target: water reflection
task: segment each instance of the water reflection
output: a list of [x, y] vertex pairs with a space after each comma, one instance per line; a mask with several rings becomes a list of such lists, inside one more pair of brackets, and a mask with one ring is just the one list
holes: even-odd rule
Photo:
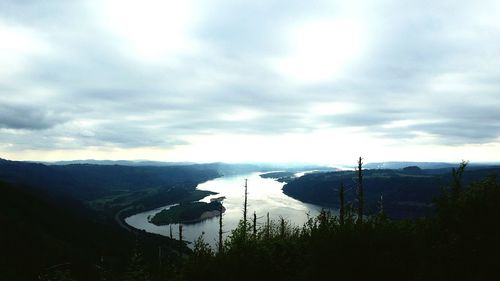
[[[257, 217], [257, 225], [264, 225], [266, 220], [266, 214], [269, 213], [271, 219], [278, 219], [282, 217], [296, 225], [302, 225], [307, 219], [307, 215], [315, 216], [321, 211], [321, 206], [304, 203], [287, 196], [283, 194], [281, 189], [284, 184], [271, 179], [260, 178], [259, 173], [254, 173], [250, 174], [218, 178], [198, 185], [197, 189], [217, 192], [218, 194], [205, 197], [200, 201], [209, 202], [211, 198], [226, 197], [222, 203], [226, 209], [223, 218], [223, 223], [224, 237], [228, 236], [231, 230], [235, 228], [243, 215], [244, 189], [245, 179], [248, 179], [248, 217], [251, 218], [255, 210]], [[204, 238], [206, 242], [215, 247], [218, 236], [219, 219], [216, 217], [198, 223], [183, 225], [183, 235], [185, 240], [189, 241], [193, 241], [204, 233]], [[136, 228], [167, 236], [170, 234], [170, 225], [157, 226], [148, 222], [148, 217], [152, 216], [162, 210], [171, 206], [171, 205], [134, 215], [125, 219], [126, 223]], [[178, 238], [178, 224], [172, 224], [174, 238]]]

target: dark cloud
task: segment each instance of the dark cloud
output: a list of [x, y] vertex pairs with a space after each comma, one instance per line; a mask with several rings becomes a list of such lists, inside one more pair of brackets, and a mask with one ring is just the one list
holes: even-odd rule
[[63, 116], [56, 112], [42, 108], [38, 108], [30, 105], [14, 105], [0, 104], [1, 111], [0, 112], [0, 128], [31, 130], [41, 130], [50, 128], [67, 121]]

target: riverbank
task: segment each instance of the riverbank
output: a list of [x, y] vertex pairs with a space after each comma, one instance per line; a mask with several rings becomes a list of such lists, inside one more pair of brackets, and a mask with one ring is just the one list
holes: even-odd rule
[[[238, 225], [243, 216], [242, 207], [244, 203], [244, 192], [245, 178], [248, 183], [248, 214], [257, 213], [257, 224], [264, 224], [267, 212], [271, 220], [277, 220], [282, 217], [297, 226], [303, 225], [311, 216], [317, 216], [323, 207], [301, 202], [283, 194], [281, 189], [284, 184], [273, 179], [260, 177], [260, 172], [240, 175], [221, 177], [198, 185], [196, 189], [217, 193], [217, 195], [205, 197], [200, 201], [208, 203], [213, 199], [217, 200], [224, 196], [223, 203], [225, 209], [223, 219], [223, 239], [227, 238]], [[214, 212], [205, 219], [187, 224], [183, 223], [183, 240], [194, 241], [203, 235], [204, 241], [215, 247], [218, 240], [219, 221]], [[134, 214], [126, 218], [126, 224], [148, 232], [169, 236], [171, 231], [174, 237], [178, 237], [179, 224], [155, 225], [148, 220], [161, 210], [171, 206], [166, 206], [157, 209]]]
[[184, 224], [195, 223], [220, 215], [222, 209], [222, 212], [226, 211], [219, 201], [215, 200], [209, 203], [203, 202], [194, 202], [186, 203], [174, 206], [156, 213], [153, 217], [149, 219], [149, 222], [154, 224], [158, 226], [163, 225], [173, 224], [180, 223]]

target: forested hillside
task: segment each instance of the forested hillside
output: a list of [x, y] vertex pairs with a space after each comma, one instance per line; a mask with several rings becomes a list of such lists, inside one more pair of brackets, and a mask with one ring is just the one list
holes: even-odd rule
[[[340, 210], [337, 216], [325, 211], [302, 226], [291, 225], [287, 220], [269, 221], [261, 217], [257, 225], [250, 217], [241, 222], [226, 240], [220, 240], [217, 249], [213, 249], [201, 238], [195, 243], [193, 253], [188, 249], [184, 242], [135, 230], [127, 231], [110, 221], [96, 219], [106, 211], [89, 207], [89, 202], [106, 201], [120, 203], [105, 196], [88, 201], [62, 193], [55, 197], [47, 189], [34, 188], [25, 184], [0, 182], [0, 224], [1, 230], [0, 280], [118, 280], [122, 281], [143, 280], [219, 280], [222, 275], [229, 280], [366, 280], [374, 278], [384, 280], [483, 280], [497, 274], [499, 245], [495, 241], [500, 235], [500, 228], [496, 222], [500, 220], [500, 185], [497, 176], [500, 171], [496, 169], [465, 170], [465, 163], [457, 169], [444, 174], [435, 170], [422, 170], [412, 167], [400, 170], [364, 170], [330, 173], [315, 173], [293, 180], [288, 184], [297, 188], [310, 187], [312, 196], [323, 190], [328, 190], [322, 196], [326, 203], [336, 205]], [[429, 201], [434, 205], [426, 217], [410, 220], [391, 220], [388, 215], [394, 210], [390, 208], [398, 199], [412, 202]], [[133, 204], [157, 198], [156, 202], [193, 200], [205, 195], [189, 192], [189, 188], [169, 188], [163, 197], [141, 197]], [[27, 170], [22, 163], [13, 163], [23, 168], [7, 170], [9, 175], [17, 175], [12, 171], [24, 171], [43, 179], [53, 167], [29, 163]], [[360, 182], [364, 187], [364, 201], [368, 210], [364, 216], [359, 216]], [[377, 201], [379, 191], [385, 192], [383, 204]], [[226, 231], [222, 215], [220, 233]], [[334, 187], [344, 182], [344, 189]], [[77, 165], [68, 170], [81, 168]]]
[[0, 227], [1, 231], [0, 252], [0, 280], [60, 280], [53, 274], [64, 276], [67, 271], [78, 280], [121, 280], [131, 264], [131, 259], [140, 248], [142, 264], [154, 264], [158, 259], [158, 248], [163, 249], [162, 258], [166, 260], [178, 255], [179, 251], [190, 252], [184, 243], [173, 242], [169, 238], [131, 229], [123, 229], [119, 223], [126, 215], [171, 203], [196, 201], [211, 193], [195, 190], [196, 184], [220, 176], [215, 170], [195, 165], [191, 166], [159, 167], [135, 167], [112, 165], [94, 165], [82, 164], [53, 166], [27, 162], [11, 161], [0, 159]]
[[0, 181], [0, 280], [67, 280], [54, 278], [54, 275], [63, 275], [67, 273], [77, 280], [113, 280], [119, 280], [128, 267], [134, 250], [139, 246], [144, 256], [149, 262], [157, 260], [157, 250], [160, 245], [166, 249], [178, 248], [177, 243], [165, 237], [138, 232], [132, 233], [123, 230], [118, 225], [98, 223], [92, 220], [90, 215], [80, 203], [70, 198], [65, 198], [65, 203], [59, 201], [55, 202], [44, 193], [24, 186], [8, 184]]
[[11, 182], [21, 183], [53, 193], [62, 193], [81, 200], [90, 200], [109, 195], [113, 195], [124, 192], [132, 192], [152, 188], [167, 188], [171, 187], [194, 188], [198, 183], [220, 176], [215, 170], [191, 165], [185, 166], [167, 166], [163, 167], [141, 166], [101, 165], [82, 164], [60, 165], [47, 165], [27, 162], [11, 161], [0, 159], [0, 179]]
[[[370, 170], [364, 170], [365, 197], [366, 207], [369, 212], [376, 212], [382, 202], [387, 215], [392, 218], [406, 218], [419, 217], [431, 214], [433, 210], [433, 200], [440, 195], [452, 179], [451, 174], [451, 168], [437, 169], [421, 169], [414, 166], [396, 170], [382, 170], [378, 169]], [[335, 207], [339, 207], [339, 199], [338, 192], [342, 183], [345, 187], [345, 201], [354, 203], [356, 188], [356, 171], [341, 171], [337, 172], [306, 174], [287, 183], [283, 188], [284, 193], [301, 201]], [[463, 180], [465, 184], [481, 179], [488, 175], [500, 172], [500, 168], [487, 168], [464, 171]]]
[[285, 220], [267, 222], [256, 229], [251, 221], [242, 222], [218, 251], [211, 248], [201, 240], [197, 242], [194, 253], [184, 265], [177, 268], [173, 276], [182, 280], [219, 280], [221, 272], [228, 280], [420, 280], [488, 280], [497, 276], [499, 263], [497, 256], [500, 246], [495, 242], [500, 234], [498, 223], [500, 216], [500, 185], [495, 173], [467, 186], [462, 180], [463, 170], [459, 169], [453, 172], [453, 179], [442, 194], [436, 200], [435, 213], [426, 218], [415, 220], [389, 220], [382, 209], [377, 213], [361, 219], [356, 213], [356, 209], [344, 204], [338, 217], [323, 211], [318, 217], [312, 218], [303, 226], [292, 226]]

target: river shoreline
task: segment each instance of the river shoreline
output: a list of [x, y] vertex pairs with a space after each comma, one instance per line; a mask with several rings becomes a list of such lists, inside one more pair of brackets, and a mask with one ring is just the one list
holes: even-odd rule
[[[185, 220], [174, 222], [162, 224], [156, 224], [154, 223], [150, 220], [147, 221], [157, 226], [162, 226], [172, 224], [186, 224], [186, 225], [198, 223], [212, 218], [217, 217], [220, 215], [220, 211], [216, 210], [212, 210], [214, 211], [206, 211], [201, 214], [199, 218], [191, 220]], [[222, 206], [222, 213], [224, 213], [226, 209]]]
[[[284, 184], [273, 179], [260, 177], [260, 172], [222, 177], [197, 185], [198, 190], [210, 191], [218, 194], [205, 197], [199, 201], [208, 203], [213, 199], [224, 197], [223, 201], [225, 210], [223, 217], [223, 236], [225, 240], [238, 225], [243, 215], [242, 209], [245, 189], [245, 178], [248, 182], [248, 214], [256, 213], [258, 227], [264, 224], [268, 212], [271, 220], [278, 220], [282, 218], [297, 226], [302, 226], [309, 218], [318, 215], [323, 207], [312, 204], [305, 203], [290, 197], [283, 193], [282, 188]], [[216, 248], [219, 232], [219, 220], [215, 218], [218, 214], [207, 214], [203, 219], [190, 222], [182, 222], [183, 240], [195, 241], [202, 235], [205, 242]], [[178, 237], [179, 224], [170, 224], [158, 226], [148, 222], [148, 216], [153, 216], [163, 208], [142, 212], [125, 218], [127, 224], [135, 228], [149, 232], [167, 236], [172, 232], [173, 237]]]

